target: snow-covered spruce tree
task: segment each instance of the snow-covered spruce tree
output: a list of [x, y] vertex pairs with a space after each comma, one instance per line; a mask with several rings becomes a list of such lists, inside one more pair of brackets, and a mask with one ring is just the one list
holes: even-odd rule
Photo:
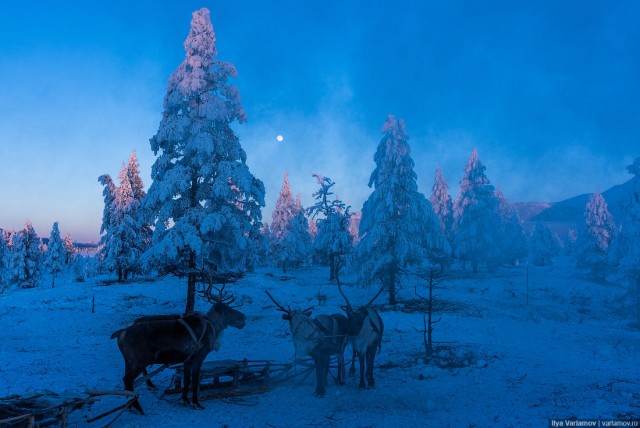
[[37, 286], [41, 276], [42, 252], [42, 242], [38, 237], [30, 221], [27, 221], [24, 229], [14, 234], [13, 243], [13, 248], [11, 260], [12, 276], [12, 282], [17, 284], [20, 288], [32, 288]]
[[63, 240], [63, 244], [65, 251], [65, 264], [69, 265], [73, 264], [78, 251], [69, 232], [67, 232]]
[[310, 261], [310, 257], [312, 250], [312, 241], [309, 232], [309, 221], [305, 214], [305, 210], [302, 206], [301, 199], [301, 194], [298, 194], [296, 198], [294, 215], [291, 220], [290, 229], [293, 240], [292, 244], [293, 248], [291, 259], [296, 266], [305, 265]]
[[338, 280], [337, 276], [345, 260], [345, 255], [351, 253], [353, 246], [353, 240], [349, 230], [349, 224], [350, 214], [349, 209], [344, 202], [336, 198], [331, 201], [329, 197], [334, 194], [330, 190], [335, 184], [329, 177], [325, 177], [318, 174], [313, 174], [320, 186], [319, 190], [313, 193], [316, 203], [307, 209], [307, 213], [316, 224], [317, 234], [313, 241], [314, 248], [318, 256], [324, 258], [329, 263], [329, 281]]
[[598, 280], [603, 280], [606, 276], [609, 263], [609, 251], [611, 243], [615, 233], [615, 226], [606, 202], [603, 197], [599, 192], [595, 192], [590, 197], [585, 209], [585, 226], [577, 242], [577, 267], [590, 268], [592, 277]]
[[197, 271], [204, 269], [244, 269], [249, 262], [250, 253], [255, 250], [250, 234], [259, 230], [264, 199], [264, 184], [251, 174], [246, 163], [246, 155], [230, 125], [237, 119], [240, 124], [246, 120], [246, 114], [242, 108], [238, 89], [228, 81], [237, 75], [234, 65], [216, 59], [215, 36], [208, 9], [203, 8], [193, 13], [190, 32], [184, 44], [186, 57], [170, 77], [164, 102], [163, 116], [156, 135], [150, 140], [152, 150], [158, 156], [152, 168], [152, 181], [144, 204], [154, 227], [153, 246], [147, 254], [148, 262], [161, 272], [187, 276], [187, 293], [186, 312], [193, 311]]
[[478, 271], [479, 265], [484, 264], [491, 270], [497, 266], [499, 260], [500, 250], [499, 246], [501, 221], [498, 212], [498, 201], [495, 196], [494, 189], [485, 173], [486, 167], [479, 159], [476, 149], [474, 148], [465, 167], [463, 178], [460, 182], [460, 194], [454, 203], [454, 237], [455, 256], [466, 266], [467, 262], [471, 263], [474, 273]]
[[76, 258], [73, 264], [73, 274], [75, 282], [83, 282], [88, 276], [88, 271], [87, 258], [79, 254]]
[[[434, 185], [433, 184], [430, 200], [433, 210], [439, 220], [441, 232], [446, 239], [450, 246], [453, 246], [453, 205], [451, 197], [448, 193], [448, 184], [444, 178], [440, 167], [437, 167], [435, 174]], [[444, 258], [440, 261], [440, 271], [442, 272], [451, 254], [443, 254]]]
[[557, 238], [549, 228], [541, 223], [537, 223], [533, 233], [530, 239], [529, 248], [529, 259], [536, 265], [541, 266], [552, 263], [553, 258], [556, 256], [559, 250], [559, 243]]
[[[134, 150], [131, 154], [128, 162], [126, 175], [130, 183], [132, 193], [135, 200], [138, 201], [138, 206], [141, 207], [146, 194], [143, 182], [140, 176], [139, 165], [136, 154]], [[153, 233], [150, 225], [146, 222], [143, 210], [141, 208], [130, 215], [135, 216], [140, 237], [140, 250], [144, 252], [150, 248], [152, 244], [152, 235]]]
[[393, 116], [389, 115], [382, 129], [383, 136], [374, 155], [375, 168], [371, 175], [368, 185], [375, 188], [363, 206], [360, 227], [361, 240], [354, 252], [354, 260], [360, 278], [366, 284], [381, 283], [389, 290], [389, 304], [396, 304], [396, 286], [402, 269], [411, 264], [418, 264], [428, 258], [435, 262], [450, 252], [450, 248], [441, 232], [438, 220], [429, 201], [417, 189], [417, 176], [414, 170], [414, 163], [410, 155], [409, 138], [402, 120], [396, 121]]
[[353, 241], [353, 245], [356, 246], [360, 243], [360, 237], [359, 232], [362, 215], [363, 214], [359, 211], [355, 212], [352, 212], [350, 217], [349, 228], [349, 233], [351, 234]]
[[140, 271], [141, 262], [140, 258], [146, 246], [140, 233], [140, 202], [135, 198], [129, 177], [127, 168], [124, 163], [118, 177], [120, 183], [116, 190], [114, 204], [115, 204], [114, 215], [109, 231], [109, 238], [104, 245], [105, 256], [104, 263], [109, 270], [117, 272], [118, 282], [122, 282], [128, 279], [129, 275]]
[[44, 265], [52, 277], [52, 289], [55, 285], [55, 280], [57, 273], [61, 272], [65, 264], [67, 256], [66, 250], [63, 244], [58, 225], [58, 222], [54, 222], [50, 235], [45, 256]]
[[275, 209], [272, 213], [271, 234], [271, 257], [282, 269], [286, 274], [286, 267], [292, 260], [294, 249], [292, 245], [294, 238], [291, 231], [292, 221], [296, 211], [295, 202], [293, 198], [288, 180], [288, 174], [285, 173], [282, 186], [277, 200]]
[[515, 208], [504, 196], [503, 192], [497, 188], [495, 195], [498, 201], [498, 212], [501, 220], [500, 235], [500, 261], [507, 264], [514, 265], [527, 256], [527, 239], [522, 227], [520, 219]]
[[635, 296], [637, 328], [640, 328], [640, 157], [634, 160], [633, 164], [628, 166], [627, 169], [634, 177], [631, 182], [630, 190], [623, 207], [623, 214], [621, 224], [618, 232], [613, 242], [610, 254], [611, 262], [616, 265], [629, 285], [630, 294]]
[[9, 274], [10, 260], [11, 254], [5, 238], [5, 232], [3, 229], [0, 233], [0, 293], [4, 291], [7, 287], [9, 283]]

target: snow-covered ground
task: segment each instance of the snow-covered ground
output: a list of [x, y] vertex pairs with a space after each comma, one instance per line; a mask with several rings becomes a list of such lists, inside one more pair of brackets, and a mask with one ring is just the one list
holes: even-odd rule
[[[275, 385], [270, 391], [233, 400], [204, 400], [205, 410], [199, 411], [181, 406], [177, 396], [161, 396], [172, 375], [166, 370], [155, 379], [159, 392], [140, 385], [140, 400], [145, 416], [125, 411], [114, 426], [145, 427], [220, 426], [238, 427], [365, 426], [533, 426], [548, 426], [550, 418], [610, 418], [619, 419], [640, 418], [640, 331], [633, 329], [631, 303], [625, 287], [610, 283], [593, 283], [573, 267], [571, 260], [560, 258], [550, 267], [529, 267], [528, 305], [526, 267], [502, 268], [496, 274], [453, 271], [437, 291], [441, 304], [433, 340], [440, 342], [436, 360], [425, 365], [422, 335], [422, 314], [401, 303], [395, 308], [380, 306], [385, 328], [382, 349], [376, 360], [376, 389], [360, 391], [354, 378], [341, 388], [331, 381], [325, 399], [313, 398], [315, 377]], [[53, 289], [43, 285], [38, 289], [11, 290], [0, 296], [0, 398], [14, 394], [27, 395], [48, 390], [59, 393], [122, 389], [123, 361], [111, 333], [142, 314], [178, 313], [184, 309], [185, 281], [172, 278], [101, 286], [104, 277], [78, 283], [63, 275]], [[315, 303], [315, 313], [336, 313], [343, 301], [335, 286], [327, 284], [327, 268], [292, 270], [285, 279], [276, 269], [260, 269], [232, 287], [244, 304], [241, 310], [247, 315], [247, 325], [243, 330], [228, 329], [223, 336], [221, 350], [210, 354], [209, 359], [267, 359], [287, 363], [295, 357], [288, 326], [262, 290], [268, 289], [281, 303], [307, 307]], [[71, 413], [70, 426], [85, 426], [85, 420], [124, 402], [116, 399], [105, 399], [90, 408]], [[367, 302], [375, 291], [345, 285], [352, 304]], [[406, 283], [400, 297], [414, 299], [413, 283]], [[326, 305], [318, 306], [318, 295], [327, 295]], [[90, 425], [103, 427], [109, 417]], [[206, 309], [207, 305], [198, 301], [198, 309]]]

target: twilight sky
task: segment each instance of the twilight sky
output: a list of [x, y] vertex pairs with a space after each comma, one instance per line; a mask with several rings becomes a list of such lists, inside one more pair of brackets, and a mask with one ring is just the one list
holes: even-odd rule
[[60, 230], [83, 242], [98, 241], [103, 205], [98, 176], [107, 172], [114, 177], [134, 149], [140, 161], [142, 178], [148, 188], [153, 155], [148, 141], [158, 129], [167, 79], [184, 57], [182, 44], [187, 35], [192, 11], [208, 6], [217, 38], [218, 58], [235, 64], [240, 76], [235, 80], [250, 120], [236, 128], [253, 174], [265, 182], [268, 204], [262, 215], [268, 222], [286, 170], [294, 193], [303, 194], [303, 205], [311, 205], [316, 183], [311, 174], [316, 172], [333, 178], [337, 194], [357, 211], [371, 192], [367, 185], [382, 124], [389, 113], [405, 120], [421, 192], [429, 196], [436, 167], [441, 166], [454, 198], [468, 155], [475, 146], [491, 180], [512, 201], [558, 201], [577, 194], [606, 189], [630, 178], [624, 167], [640, 154], [640, 4], [637, 0], [579, 1], [540, 0], [536, 1], [317, 0], [151, 1], [146, 0], [46, 1], [7, 0], [0, 8], [0, 228], [21, 229], [28, 218], [42, 237], [48, 237], [53, 221], [60, 221]]

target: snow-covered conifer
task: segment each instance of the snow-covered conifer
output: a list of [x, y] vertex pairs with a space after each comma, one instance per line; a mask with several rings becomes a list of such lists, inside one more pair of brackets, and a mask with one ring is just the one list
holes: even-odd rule
[[534, 264], [540, 266], [550, 264], [559, 251], [559, 243], [557, 238], [549, 228], [541, 223], [537, 223], [533, 233], [530, 239], [529, 248], [529, 257]]
[[631, 182], [629, 194], [624, 202], [622, 221], [618, 232], [613, 242], [611, 250], [611, 261], [618, 266], [629, 286], [631, 294], [635, 296], [636, 302], [636, 307], [637, 325], [640, 329], [640, 157], [635, 159], [633, 163], [626, 168], [634, 176]]
[[64, 237], [63, 244], [65, 251], [65, 261], [66, 265], [71, 265], [75, 259], [77, 253], [77, 249], [73, 241], [71, 234], [67, 232]]
[[79, 254], [76, 258], [73, 264], [73, 274], [75, 282], [83, 282], [88, 276], [88, 269], [87, 258]]
[[350, 217], [349, 228], [349, 232], [352, 237], [353, 241], [353, 245], [356, 246], [359, 244], [360, 240], [359, 229], [360, 231], [360, 224], [362, 216], [362, 212], [358, 211], [356, 212], [352, 212]]
[[55, 285], [55, 278], [57, 273], [61, 272], [66, 263], [67, 253], [61, 237], [58, 225], [58, 222], [54, 222], [50, 235], [45, 256], [44, 264], [52, 277], [52, 289]]
[[[448, 243], [452, 248], [453, 244], [453, 204], [451, 196], [448, 193], [448, 184], [442, 174], [441, 168], [437, 167], [435, 174], [434, 184], [432, 188], [432, 192], [430, 197], [430, 201], [434, 212], [438, 218], [442, 234], [447, 240]], [[451, 255], [449, 254], [443, 254], [443, 259], [440, 260], [441, 272]]]
[[280, 193], [276, 202], [276, 206], [272, 214], [272, 222], [270, 227], [271, 235], [271, 256], [282, 269], [286, 273], [286, 267], [290, 260], [292, 251], [291, 244], [292, 239], [291, 232], [291, 222], [295, 213], [295, 202], [293, 198], [288, 180], [288, 174], [285, 173]]
[[31, 288], [37, 286], [41, 276], [42, 252], [42, 242], [38, 237], [30, 221], [27, 221], [24, 229], [14, 234], [13, 243], [13, 248], [11, 260], [12, 274], [12, 282], [23, 288]]
[[313, 241], [314, 248], [318, 254], [327, 259], [329, 266], [329, 281], [336, 280], [343, 263], [345, 255], [351, 253], [353, 246], [353, 240], [349, 230], [349, 222], [350, 214], [349, 209], [344, 202], [336, 198], [330, 201], [330, 196], [334, 194], [330, 190], [335, 184], [329, 177], [325, 177], [318, 174], [313, 174], [320, 186], [319, 190], [313, 193], [316, 203], [306, 210], [312, 221], [316, 221], [317, 233]]
[[513, 205], [507, 200], [501, 190], [497, 188], [495, 195], [498, 201], [498, 211], [501, 221], [501, 225], [499, 237], [500, 255], [500, 260], [505, 263], [512, 265], [516, 264], [519, 260], [524, 259], [527, 255], [527, 241], [517, 212]]
[[169, 78], [162, 119], [157, 134], [150, 139], [151, 147], [157, 157], [152, 169], [152, 182], [144, 203], [154, 227], [153, 246], [148, 253], [149, 264], [164, 272], [187, 276], [187, 297], [186, 312], [194, 309], [196, 271], [203, 269], [245, 269], [254, 247], [249, 234], [260, 227], [261, 209], [264, 205], [264, 184], [250, 173], [246, 160], [246, 154], [231, 126], [233, 121], [244, 122], [247, 116], [242, 108], [238, 89], [228, 81], [237, 75], [235, 67], [230, 63], [217, 60], [216, 41], [208, 9], [203, 8], [193, 13], [190, 32], [184, 44], [186, 57]]
[[10, 264], [10, 257], [11, 255], [10, 250], [5, 239], [5, 234], [4, 230], [0, 232], [0, 294], [8, 286], [9, 282], [9, 275], [8, 275]]
[[114, 206], [111, 219], [102, 250], [103, 254], [103, 264], [109, 271], [116, 272], [119, 282], [126, 280], [130, 274], [139, 272], [141, 263], [140, 257], [145, 248], [140, 231], [140, 203], [135, 197], [128, 174], [128, 168], [124, 163], [118, 177], [119, 185], [115, 190]]
[[579, 267], [589, 268], [593, 277], [600, 280], [605, 278], [608, 265], [610, 245], [615, 233], [615, 226], [606, 202], [603, 197], [599, 192], [595, 192], [590, 197], [585, 209], [585, 226], [577, 242], [577, 263]]
[[389, 115], [382, 129], [383, 136], [374, 155], [375, 168], [369, 180], [369, 186], [375, 188], [363, 206], [360, 227], [361, 240], [354, 253], [354, 257], [360, 277], [365, 284], [381, 283], [385, 285], [389, 293], [389, 303], [396, 304], [396, 287], [401, 269], [410, 264], [417, 264], [428, 258], [435, 260], [450, 252], [450, 248], [441, 232], [438, 220], [429, 201], [418, 191], [413, 161], [410, 154], [410, 148], [404, 122]]
[[145, 251], [151, 247], [152, 241], [152, 231], [151, 227], [147, 222], [142, 207], [143, 200], [147, 194], [144, 190], [144, 185], [139, 172], [139, 163], [135, 151], [133, 151], [127, 164], [127, 171], [126, 175], [129, 180], [134, 200], [138, 201], [137, 207], [141, 207], [134, 213], [130, 214], [134, 217], [138, 224], [137, 226], [140, 237], [140, 250]]
[[465, 167], [463, 178], [460, 182], [460, 194], [454, 203], [454, 237], [455, 256], [465, 264], [469, 261], [476, 273], [480, 264], [485, 264], [491, 269], [495, 268], [499, 260], [500, 251], [499, 240], [501, 222], [498, 212], [498, 201], [494, 193], [494, 187], [490, 182], [485, 173], [486, 167], [479, 159], [476, 149], [474, 148]]

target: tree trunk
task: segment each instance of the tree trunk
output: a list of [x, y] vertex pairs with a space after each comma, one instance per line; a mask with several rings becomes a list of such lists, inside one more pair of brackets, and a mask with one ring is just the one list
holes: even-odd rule
[[54, 288], [55, 282], [55, 272], [53, 272], [52, 275], [52, 288]]
[[395, 269], [391, 269], [389, 273], [388, 281], [389, 299], [389, 304], [392, 305], [396, 305], [397, 303], [396, 297], [395, 280], [396, 278]]
[[187, 297], [186, 301], [185, 314], [189, 313], [194, 311], [195, 305], [196, 276], [194, 271], [196, 266], [195, 259], [195, 254], [193, 251], [190, 253], [189, 264], [189, 268], [187, 290]]
[[335, 256], [334, 254], [330, 254], [329, 259], [329, 263], [330, 271], [329, 280], [330, 282], [334, 280], [335, 278]]
[[282, 263], [282, 268], [283, 274], [284, 274], [288, 273], [286, 271], [286, 260], [283, 260]]

